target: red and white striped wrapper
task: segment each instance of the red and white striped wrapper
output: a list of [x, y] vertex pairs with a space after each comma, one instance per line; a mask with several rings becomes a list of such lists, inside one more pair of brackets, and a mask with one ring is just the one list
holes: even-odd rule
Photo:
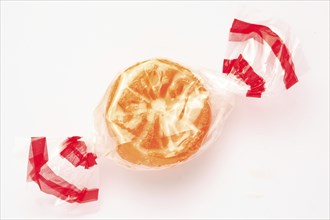
[[[241, 20], [235, 19], [230, 29], [227, 54], [223, 61], [222, 76], [212, 74], [212, 81], [216, 81], [215, 86], [220, 85], [218, 89], [223, 91], [224, 86], [233, 94], [240, 94], [250, 97], [262, 97], [262, 95], [271, 91], [279, 85], [283, 88], [288, 89], [298, 82], [296, 67], [293, 56], [296, 46], [292, 41], [288, 42], [288, 37], [286, 33], [278, 27], [273, 26], [268, 26], [264, 23], [260, 24], [246, 22]], [[48, 157], [47, 145], [47, 141], [45, 137], [39, 137], [31, 138], [30, 150], [28, 168], [28, 181], [34, 181], [39, 187], [42, 192], [53, 195], [61, 200], [71, 203], [82, 203], [94, 201], [98, 199], [99, 186], [98, 179], [98, 166], [96, 162], [97, 157], [95, 152], [101, 152], [106, 145], [101, 139], [105, 138], [106, 132], [96, 135], [90, 145], [96, 146], [87, 146], [87, 142], [78, 136], [70, 137], [52, 147], [54, 150]], [[219, 120], [213, 120], [218, 124], [223, 123], [222, 116]], [[221, 126], [218, 126], [213, 133], [219, 132]], [[233, 81], [235, 86], [230, 88]], [[220, 111], [224, 111], [222, 105]], [[217, 76], [222, 79], [217, 80]]]
[[[226, 57], [223, 62], [223, 67], [222, 72], [242, 81], [248, 86], [244, 93], [248, 97], [260, 97], [265, 93], [269, 93], [278, 87], [288, 89], [298, 82], [298, 78], [296, 72], [292, 52], [296, 46], [291, 38], [286, 37], [286, 34], [278, 28], [274, 26], [271, 28], [264, 24], [259, 24], [249, 23], [235, 18], [230, 29], [228, 46], [227, 48]], [[290, 42], [285, 42], [289, 39], [290, 39]]]
[[28, 181], [33, 181], [37, 183], [42, 192], [58, 197], [60, 199], [70, 203], [83, 203], [98, 200], [98, 174], [98, 170], [96, 160], [96, 155], [88, 151], [88, 148], [84, 142], [77, 136], [76, 136], [65, 139], [62, 144], [54, 143], [56, 146], [51, 147], [53, 150], [49, 158], [48, 154], [47, 141], [45, 137], [35, 137], [31, 138], [28, 167], [28, 173], [27, 175]]

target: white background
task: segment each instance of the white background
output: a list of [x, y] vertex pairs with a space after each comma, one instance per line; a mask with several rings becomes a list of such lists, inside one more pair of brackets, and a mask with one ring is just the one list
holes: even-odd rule
[[[131, 3], [105, 2], [20, 2], [1, 1], [1, 217], [9, 218], [176, 218], [329, 218], [329, 6], [329, 2], [251, 3], [210, 2], [206, 3], [190, 2]], [[100, 198], [97, 204], [86, 204], [79, 207], [53, 206], [53, 198], [40, 192], [35, 183], [25, 184], [28, 143], [20, 142], [21, 138], [33, 136], [64, 137], [71, 135], [84, 135], [92, 129], [92, 112], [115, 74], [138, 61], [154, 57], [164, 57], [195, 66], [220, 70], [231, 23], [237, 12], [244, 6], [248, 9], [257, 9], [281, 19], [291, 27], [293, 32], [301, 41], [309, 67], [309, 72], [300, 78], [300, 82], [287, 92], [260, 99], [238, 98], [236, 106], [227, 122], [221, 139], [211, 148], [191, 162], [168, 170], [152, 172], [137, 172], [120, 167], [108, 160], [100, 161], [101, 173]]]

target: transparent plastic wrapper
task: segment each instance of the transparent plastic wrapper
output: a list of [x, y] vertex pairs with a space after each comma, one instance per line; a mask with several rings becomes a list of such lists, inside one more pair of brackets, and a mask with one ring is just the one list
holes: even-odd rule
[[99, 145], [104, 147], [102, 154], [111, 159], [129, 168], [145, 170], [150, 169], [164, 169], [188, 161], [196, 156], [199, 151], [206, 148], [213, 143], [219, 135], [224, 122], [233, 105], [233, 96], [226, 88], [231, 83], [233, 88], [235, 85], [224, 78], [216, 79], [216, 74], [205, 71], [195, 71], [184, 67], [177, 63], [163, 59], [152, 59], [137, 64], [122, 72], [109, 87], [104, 97], [95, 112], [95, 119], [97, 132], [105, 142]]
[[[41, 191], [55, 196], [59, 198], [56, 202], [56, 204], [60, 204], [64, 201], [71, 203], [84, 203], [97, 200], [98, 198], [99, 175], [96, 161], [97, 157], [87, 146], [81, 138], [82, 137], [74, 136], [61, 141], [55, 140], [48, 142], [45, 137], [32, 137], [30, 146], [27, 176], [27, 180], [37, 183]], [[51, 154], [48, 156], [48, 148], [50, 144]]]
[[301, 52], [297, 53], [298, 44], [287, 31], [274, 23], [270, 22], [252, 23], [235, 18], [230, 30], [227, 50], [221, 71], [214, 71], [194, 69], [189, 65], [183, 65], [167, 59], [157, 58], [140, 62], [121, 72], [109, 86], [94, 113], [95, 123], [95, 133], [85, 139], [75, 136], [66, 139], [57, 146], [48, 160], [46, 138], [32, 138], [31, 142], [28, 173], [28, 179], [37, 183], [42, 191], [70, 203], [83, 203], [97, 200], [99, 191], [97, 183], [98, 177], [97, 158], [105, 157], [115, 161], [119, 164], [135, 170], [155, 170], [167, 168], [187, 162], [199, 155], [218, 140], [221, 134], [225, 121], [232, 110], [236, 95], [259, 98], [266, 94], [272, 93], [279, 88], [288, 89], [298, 82], [296, 70], [301, 68]]

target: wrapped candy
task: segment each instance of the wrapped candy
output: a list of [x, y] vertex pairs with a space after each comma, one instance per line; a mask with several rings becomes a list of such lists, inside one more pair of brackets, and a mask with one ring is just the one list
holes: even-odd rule
[[298, 81], [294, 59], [296, 48], [296, 42], [288, 41], [287, 34], [274, 25], [256, 24], [235, 19], [230, 30], [228, 49], [226, 57], [223, 61], [222, 73], [213, 71], [197, 70], [166, 59], [152, 59], [140, 62], [128, 68], [118, 75], [115, 81], [111, 83], [95, 112], [95, 135], [86, 139], [75, 136], [57, 143], [51, 158], [48, 158], [46, 138], [42, 137], [31, 139], [30, 153], [28, 171], [28, 180], [36, 182], [42, 191], [55, 196], [62, 200], [72, 203], [82, 203], [98, 200], [97, 165], [97, 157], [107, 157], [126, 167], [139, 170], [162, 169], [171, 167], [189, 161], [214, 144], [219, 137], [225, 121], [234, 105], [235, 95], [244, 95], [248, 97], [261, 97], [276, 88], [281, 87], [288, 89]]
[[96, 118], [99, 123], [97, 127], [102, 136], [115, 140], [115, 144], [107, 143], [103, 146], [109, 146], [105, 151], [105, 155], [116, 160], [125, 165], [138, 169], [159, 168], [168, 167], [187, 160], [195, 154], [201, 147], [209, 142], [211, 132], [228, 111], [225, 93], [221, 98], [221, 91], [211, 93], [211, 85], [190, 70], [172, 61], [161, 59], [153, 59], [136, 64], [123, 72], [109, 88], [96, 113]]

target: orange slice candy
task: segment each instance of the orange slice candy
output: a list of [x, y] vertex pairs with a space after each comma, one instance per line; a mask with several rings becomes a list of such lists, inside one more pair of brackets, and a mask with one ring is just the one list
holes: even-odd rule
[[195, 153], [200, 147], [208, 132], [211, 120], [211, 112], [208, 92], [201, 83], [190, 70], [183, 67], [176, 63], [166, 60], [155, 59], [139, 63], [125, 70], [116, 80], [110, 91], [106, 109], [106, 123], [110, 135], [116, 139], [118, 145], [116, 149], [121, 158], [131, 163], [153, 167], [158, 167], [177, 163], [185, 160]]

